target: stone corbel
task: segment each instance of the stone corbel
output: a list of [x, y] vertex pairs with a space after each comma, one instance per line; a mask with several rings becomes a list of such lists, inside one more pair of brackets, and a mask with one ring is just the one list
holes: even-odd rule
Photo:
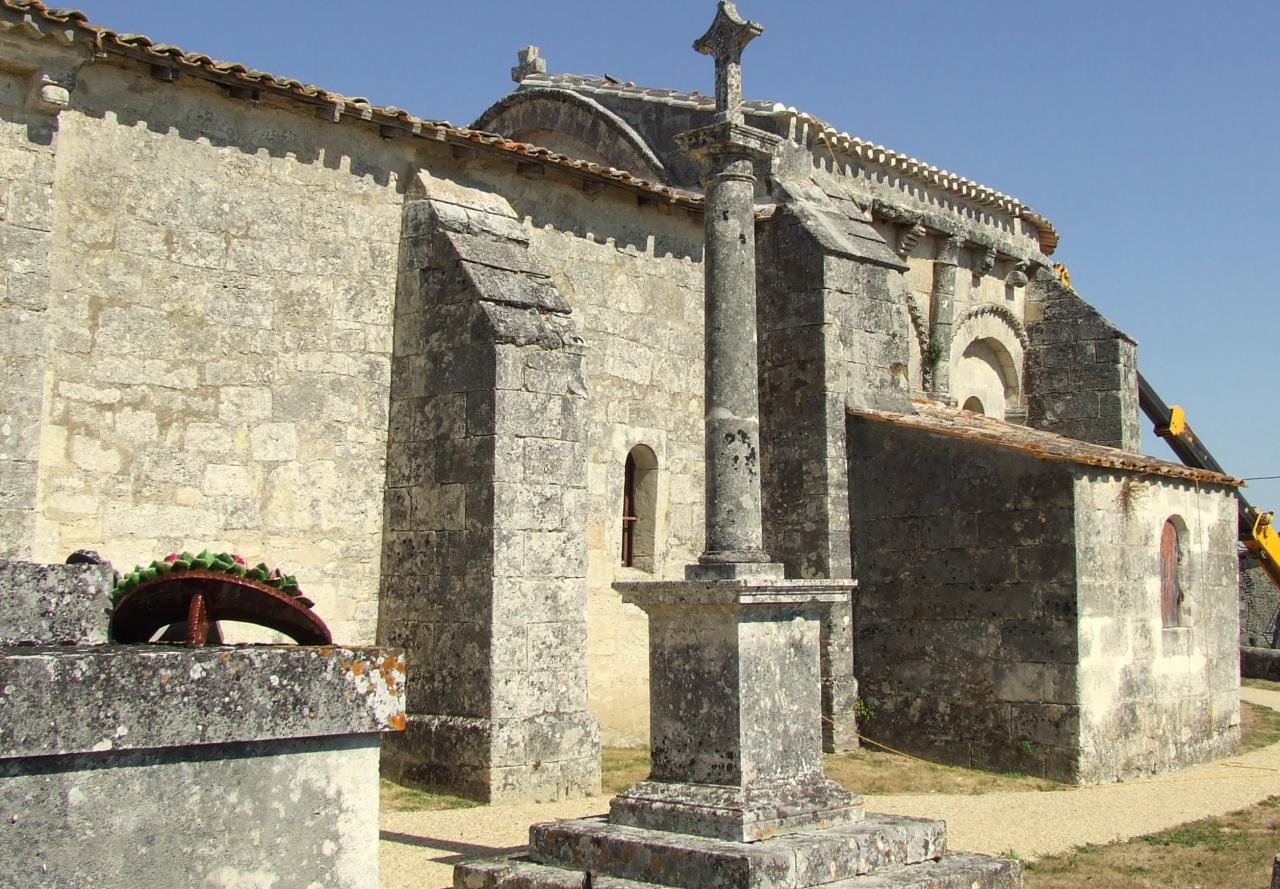
[[906, 210], [878, 199], [873, 199], [871, 206], [871, 220], [881, 219], [897, 225], [897, 236], [895, 251], [899, 257], [905, 259], [928, 232], [922, 221], [921, 214]]
[[906, 259], [919, 242], [928, 232], [927, 228], [919, 221], [909, 225], [905, 224], [899, 226], [897, 243], [895, 251], [899, 257]]
[[27, 101], [28, 108], [57, 114], [69, 105], [71, 92], [75, 84], [75, 76], [42, 68], [31, 77]]
[[992, 245], [979, 244], [975, 246], [975, 261], [973, 267], [973, 277], [975, 286], [980, 283], [982, 277], [991, 273], [994, 268], [997, 256], [996, 248]]
[[1030, 268], [1030, 261], [1023, 260], [1015, 263], [1012, 269], [1007, 275], [1005, 279], [1006, 285], [1016, 288], [1021, 288], [1026, 286], [1029, 281], [1029, 277], [1028, 272]]

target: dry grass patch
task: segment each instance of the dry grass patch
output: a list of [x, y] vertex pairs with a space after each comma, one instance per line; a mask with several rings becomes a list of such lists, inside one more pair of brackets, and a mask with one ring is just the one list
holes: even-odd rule
[[1246, 678], [1242, 678], [1241, 682], [1242, 686], [1264, 690], [1280, 692], [1280, 682], [1261, 679]]
[[1133, 889], [1201, 889], [1231, 887], [1268, 887], [1280, 829], [1280, 797], [1272, 797], [1254, 806], [1216, 818], [1209, 818], [1125, 842], [1101, 846], [1089, 845], [1027, 864], [1026, 889], [1079, 889], [1083, 887], [1129, 887]]
[[1256, 705], [1246, 701], [1241, 701], [1241, 741], [1239, 752], [1246, 753], [1280, 742], [1280, 712], [1267, 707]]
[[614, 795], [636, 783], [647, 779], [650, 773], [650, 754], [648, 748], [603, 747], [602, 752], [602, 792], [607, 795]]
[[1070, 785], [1024, 774], [988, 772], [933, 763], [897, 754], [865, 748], [849, 753], [824, 756], [824, 770], [829, 777], [848, 789], [865, 794], [935, 793], [954, 794], [979, 794], [1000, 791], [1049, 791], [1069, 789]]
[[381, 779], [379, 789], [381, 810], [402, 812], [413, 811], [442, 810], [474, 807], [482, 804], [475, 801], [451, 795], [433, 793], [396, 784], [386, 779]]
[[[1059, 790], [1069, 786], [1044, 779], [1015, 774], [993, 773], [941, 765], [886, 752], [862, 750], [850, 753], [824, 756], [824, 770], [828, 776], [850, 790], [865, 794], [928, 793], [972, 794], [1009, 790]], [[649, 752], [641, 748], [605, 748], [602, 757], [602, 787], [605, 794], [614, 794], [648, 777], [650, 768]]]

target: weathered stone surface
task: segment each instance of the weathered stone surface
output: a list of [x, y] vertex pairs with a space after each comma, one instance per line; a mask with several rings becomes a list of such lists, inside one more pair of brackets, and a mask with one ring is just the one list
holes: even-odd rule
[[1253, 647], [1240, 647], [1240, 676], [1247, 678], [1263, 679], [1273, 681], [1280, 681], [1280, 649], [1268, 649]]
[[1141, 448], [1139, 420], [1136, 344], [1047, 270], [1041, 270], [1028, 287], [1028, 301], [1034, 305], [1037, 320], [1027, 326], [1030, 342], [1027, 358], [1028, 423], [1036, 428], [1133, 452]]
[[819, 647], [820, 614], [824, 606], [843, 601], [853, 581], [765, 580], [728, 582], [641, 582], [616, 584], [626, 600], [639, 605], [649, 616], [652, 770], [650, 779], [624, 791], [611, 802], [610, 823], [740, 841], [746, 841], [858, 820], [863, 816], [860, 800], [824, 777], [821, 762]]
[[382, 732], [403, 727], [405, 682], [404, 662], [399, 653], [376, 649], [315, 648], [292, 646], [222, 646], [193, 649], [155, 645], [111, 646], [9, 647], [0, 656], [0, 704], [7, 716], [0, 728], [0, 758], [47, 756]]
[[[783, 883], [771, 884], [779, 889], [806, 889], [810, 886], [822, 885], [826, 889], [1022, 889], [1024, 868], [1021, 862], [965, 853], [948, 853], [937, 859], [829, 883], [800, 885]], [[455, 868], [454, 889], [496, 889], [500, 886], [524, 886], [542, 889], [580, 889], [584, 881], [584, 872], [536, 863], [523, 856], [513, 856], [508, 858], [464, 863]], [[645, 889], [659, 885], [683, 887], [679, 874], [672, 874], [662, 881], [644, 882], [592, 874], [592, 885], [612, 889]]]
[[[585, 473], [578, 462], [584, 437], [582, 351], [576, 325], [509, 204], [482, 190], [424, 176], [406, 202], [393, 370], [379, 630], [383, 642], [405, 647], [410, 670], [422, 679], [409, 701], [407, 731], [384, 746], [386, 773], [400, 782], [464, 793], [492, 802], [547, 801], [599, 792], [599, 736], [595, 720], [586, 712], [585, 577]], [[549, 476], [524, 471], [526, 450], [542, 465], [568, 465], [569, 471]], [[537, 608], [533, 587], [553, 584], [560, 595]]]
[[[722, 108], [723, 122], [678, 136], [683, 148], [706, 165], [705, 260], [705, 479], [706, 541], [700, 564], [768, 563], [770, 559], [763, 548], [761, 504], [755, 233], [754, 208], [755, 163], [769, 158], [780, 140], [776, 136], [744, 126], [737, 108], [739, 85], [724, 71], [737, 69], [736, 54], [733, 60], [717, 55], [717, 102], [735, 102], [729, 111]], [[721, 6], [718, 21], [723, 21], [725, 7]]]
[[613, 877], [663, 883], [696, 889], [756, 889], [767, 886], [813, 886], [938, 858], [945, 852], [945, 825], [939, 821], [869, 814], [864, 822], [823, 830], [813, 829], [748, 844], [646, 830], [612, 824], [602, 818], [534, 825], [530, 831], [529, 856], [538, 863]]
[[111, 609], [110, 591], [114, 583], [112, 568], [108, 566], [86, 565], [49, 565], [36, 563], [0, 560], [0, 646], [28, 643], [43, 644], [56, 643], [89, 644], [106, 642]]
[[[857, 666], [861, 693], [872, 715], [863, 721], [863, 733], [899, 749], [957, 764], [1031, 772], [1083, 783], [1111, 781], [1178, 767], [1228, 753], [1238, 737], [1234, 499], [1227, 488], [1202, 482], [1108, 471], [1066, 462], [1054, 466], [1031, 450], [1007, 449], [853, 416], [849, 421], [851, 516], [860, 575], [855, 617]], [[1191, 527], [1184, 544], [1185, 623], [1177, 627], [1160, 626], [1159, 532], [1171, 516]]]
[[1245, 647], [1275, 648], [1280, 642], [1280, 592], [1254, 556], [1247, 551], [1241, 551], [1239, 555], [1240, 631], [1240, 646]]
[[[210, 886], [271, 886], [275, 889], [306, 889], [320, 885], [337, 889], [377, 889], [378, 735], [358, 735], [83, 754], [0, 761], [0, 883], [15, 886], [55, 886], [64, 889], [135, 889], [146, 886], [200, 889]], [[266, 682], [266, 676], [254, 676], [245, 682]], [[306, 699], [293, 698], [293, 704], [306, 706]]]

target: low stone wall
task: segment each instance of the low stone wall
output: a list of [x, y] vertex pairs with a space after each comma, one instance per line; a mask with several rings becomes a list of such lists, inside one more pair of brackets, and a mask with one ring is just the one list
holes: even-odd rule
[[1252, 647], [1240, 647], [1240, 673], [1243, 678], [1261, 679], [1280, 682], [1280, 649], [1268, 649]]
[[275, 889], [377, 889], [379, 732], [404, 729], [404, 660], [399, 652], [341, 647], [106, 645], [111, 568], [97, 565], [48, 565], [0, 561], [0, 789], [0, 885], [108, 889], [147, 887], [271, 886]]
[[125, 889], [142, 886], [184, 887], [270, 885], [276, 889], [320, 885], [350, 889], [376, 889], [379, 732], [403, 727], [403, 666], [400, 658], [373, 649], [307, 648], [289, 646], [217, 647], [193, 650], [145, 645], [8, 648], [0, 657], [0, 707], [7, 716], [0, 730], [0, 884]]

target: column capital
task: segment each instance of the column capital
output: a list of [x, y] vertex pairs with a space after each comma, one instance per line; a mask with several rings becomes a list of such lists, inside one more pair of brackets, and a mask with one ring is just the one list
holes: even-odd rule
[[965, 247], [966, 239], [958, 235], [952, 235], [945, 238], [940, 244], [935, 259], [937, 263], [955, 266], [959, 264], [960, 253]]

